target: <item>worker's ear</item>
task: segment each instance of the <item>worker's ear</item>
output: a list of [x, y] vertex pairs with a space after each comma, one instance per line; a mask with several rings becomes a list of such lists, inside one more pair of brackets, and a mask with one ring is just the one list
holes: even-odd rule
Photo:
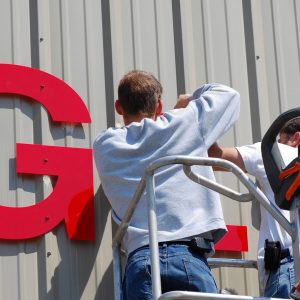
[[160, 98], [157, 103], [156, 111], [155, 114], [156, 116], [160, 116], [162, 113], [162, 105], [163, 107], [162, 101]]
[[115, 102], [115, 108], [118, 114], [120, 115], [124, 115], [124, 111], [119, 100], [117, 99]]
[[295, 134], [294, 132], [293, 139], [293, 146], [296, 147], [300, 145], [300, 133], [298, 130]]

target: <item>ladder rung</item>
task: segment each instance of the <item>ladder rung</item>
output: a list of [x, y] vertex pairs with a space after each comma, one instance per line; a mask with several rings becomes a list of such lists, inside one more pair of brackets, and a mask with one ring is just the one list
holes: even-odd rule
[[207, 260], [210, 267], [233, 267], [252, 268], [257, 268], [257, 261], [253, 260], [237, 259], [219, 258], [208, 258]]

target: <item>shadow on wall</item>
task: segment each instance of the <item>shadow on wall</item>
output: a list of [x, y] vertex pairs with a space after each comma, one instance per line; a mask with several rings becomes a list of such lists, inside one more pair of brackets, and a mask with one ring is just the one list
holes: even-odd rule
[[[99, 286], [95, 297], [94, 300], [114, 300], [114, 290], [113, 265], [113, 261], [111, 261], [111, 262], [105, 273], [102, 278], [101, 282]], [[116, 232], [118, 228], [118, 225], [112, 220], [112, 237], [114, 237]], [[126, 263], [126, 258], [122, 257], [120, 258], [123, 259]], [[124, 267], [124, 263], [123, 261], [123, 265]]]
[[[59, 255], [61, 259], [59, 265], [55, 268], [53, 276], [51, 280], [51, 288], [45, 297], [40, 298], [45, 299], [83, 300], [84, 299], [88, 300], [92, 299], [91, 295], [94, 294], [94, 284], [99, 281], [99, 273], [101, 277], [101, 281], [95, 293], [95, 300], [114, 300], [113, 289], [113, 274], [112, 261], [106, 268], [105, 265], [108, 257], [111, 258], [109, 251], [111, 251], [111, 239], [104, 238], [105, 232], [110, 210], [110, 206], [105, 196], [101, 185], [95, 195], [96, 234], [96, 242], [90, 242], [69, 241], [63, 224], [56, 231], [57, 239], [57, 243], [59, 250]], [[99, 252], [100, 247], [105, 250], [103, 253]], [[47, 260], [51, 259], [51, 255], [47, 254]], [[111, 230], [109, 227], [109, 238], [111, 238]], [[87, 284], [91, 285], [88, 288]], [[107, 245], [101, 244], [106, 243]]]

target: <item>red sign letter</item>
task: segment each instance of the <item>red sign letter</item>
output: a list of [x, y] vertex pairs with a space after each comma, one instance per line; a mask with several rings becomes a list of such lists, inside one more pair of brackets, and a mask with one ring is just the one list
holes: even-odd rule
[[[54, 190], [47, 198], [37, 204], [26, 207], [14, 207], [0, 206], [0, 239], [6, 239], [15, 240], [33, 238], [44, 234], [48, 232], [64, 220], [66, 225], [69, 238], [79, 240], [95, 240], [94, 204], [93, 195], [93, 178], [92, 149], [87, 149], [38, 145], [22, 144], [17, 144], [17, 173], [52, 175], [58, 177]], [[91, 122], [90, 114], [80, 96], [69, 86], [61, 80], [43, 71], [23, 66], [4, 64], [0, 64], [0, 94], [15, 94], [29, 97], [29, 100], [35, 100], [41, 103], [51, 115], [53, 121], [64, 122], [87, 123]]]

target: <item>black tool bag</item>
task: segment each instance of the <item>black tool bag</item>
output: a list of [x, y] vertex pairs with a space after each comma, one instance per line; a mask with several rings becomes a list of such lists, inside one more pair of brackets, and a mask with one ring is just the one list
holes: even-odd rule
[[264, 257], [265, 269], [271, 271], [275, 271], [279, 268], [281, 259], [281, 245], [279, 241], [274, 242], [267, 239], [265, 241], [265, 249], [264, 247], [265, 252]]
[[190, 248], [201, 255], [208, 257], [212, 256], [215, 252], [214, 244], [213, 241], [202, 237], [195, 237], [191, 239], [190, 244]]

